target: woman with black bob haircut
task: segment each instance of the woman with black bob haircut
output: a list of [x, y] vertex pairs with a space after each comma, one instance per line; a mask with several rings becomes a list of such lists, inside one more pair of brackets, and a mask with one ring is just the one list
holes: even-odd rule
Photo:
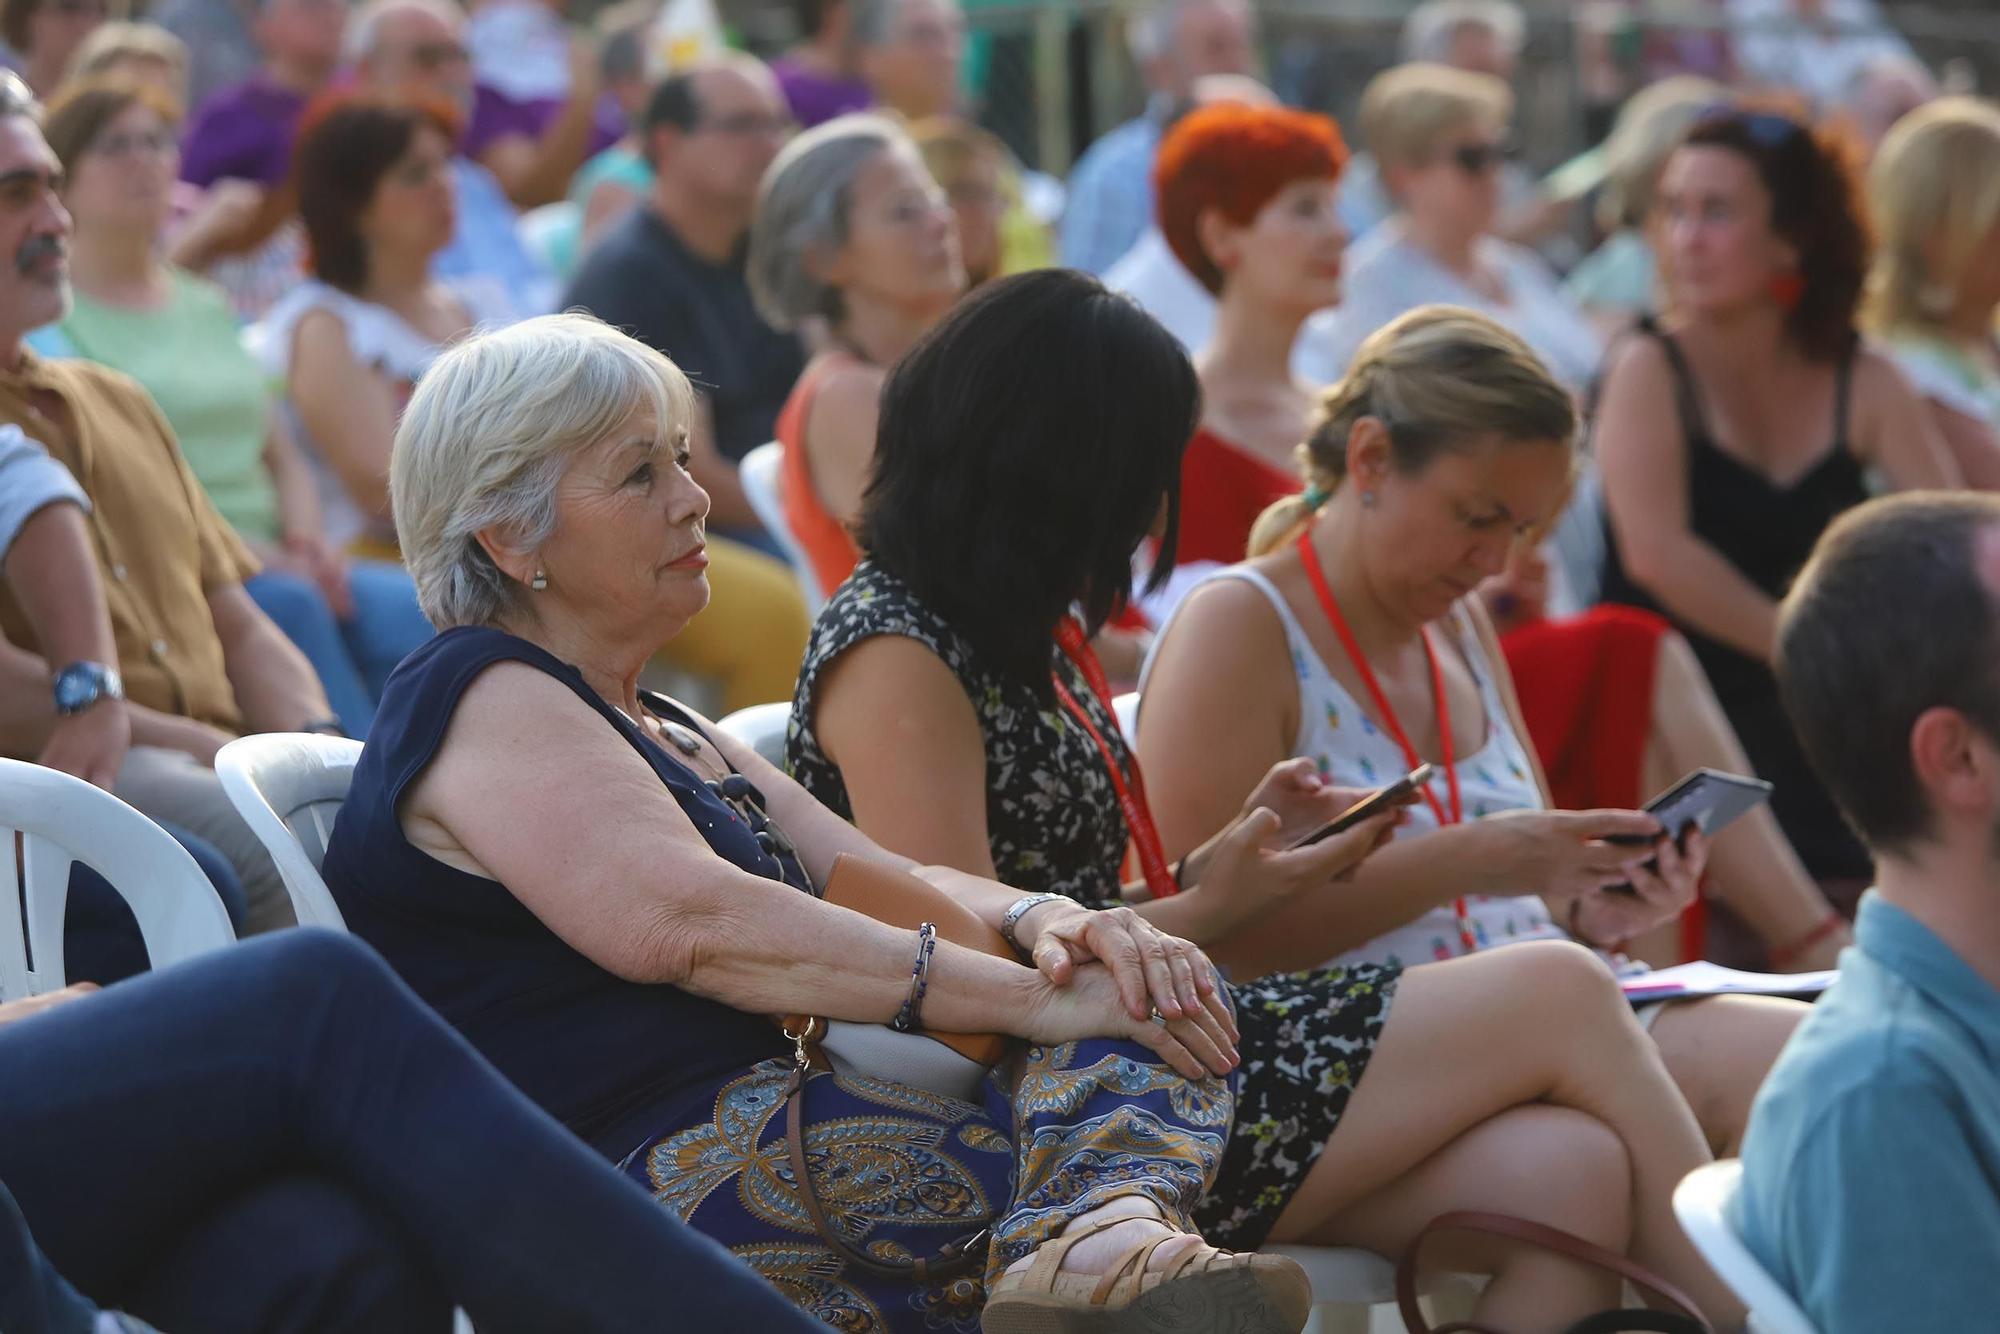
[[[1123, 610], [1132, 583], [1132, 555], [1150, 534], [1160, 539], [1148, 592], [1173, 567], [1180, 508], [1180, 455], [1200, 419], [1200, 385], [1181, 345], [1137, 305], [1077, 271], [1053, 269], [1034, 272], [968, 299], [964, 316], [943, 324], [901, 361], [884, 386], [873, 479], [865, 494], [858, 535], [865, 554], [903, 576], [916, 596], [956, 626], [987, 661], [1052, 704], [1048, 674], [1049, 634], [1074, 602], [1090, 635]], [[1109, 394], [1110, 385], [1143, 386], [1143, 393]]]
[[[973, 293], [906, 355], [885, 384], [875, 468], [858, 531], [864, 559], [819, 615], [796, 693], [787, 756], [798, 782], [880, 845], [930, 866], [999, 879], [1023, 891], [1003, 921], [1080, 961], [1093, 908], [1122, 910], [1203, 946], [1225, 966], [1242, 927], [1300, 893], [1329, 893], [1391, 834], [1397, 815], [1385, 812], [1313, 844], [1300, 841], [1364, 794], [1324, 784], [1307, 758], [1275, 765], [1228, 827], [1170, 867], [1088, 638], [1125, 604], [1135, 553], [1155, 536], [1154, 582], [1172, 569], [1182, 454], [1199, 421], [1199, 382], [1176, 340], [1130, 302], [1076, 271], [1047, 270], [1001, 279]], [[1245, 1250], [1268, 1241], [1355, 1245], [1399, 1255], [1425, 1221], [1456, 1208], [1510, 1212], [1631, 1252], [1727, 1320], [1742, 1314], [1682, 1240], [1668, 1208], [1673, 1184], [1709, 1154], [1686, 1103], [1667, 1079], [1606, 969], [1574, 944], [1543, 941], [1415, 969], [1369, 963], [1263, 977], [1231, 985], [1242, 1077], [1219, 1165], [1193, 1219], [1210, 1243]], [[1500, 1328], [1556, 1327], [1616, 1302], [1617, 1283], [1510, 1252], [1495, 1255], [1476, 1317]], [[1036, 1066], [1035, 1051], [1026, 1076], [1057, 1096], [1061, 1080]], [[1129, 844], [1140, 873], [1121, 884]]]

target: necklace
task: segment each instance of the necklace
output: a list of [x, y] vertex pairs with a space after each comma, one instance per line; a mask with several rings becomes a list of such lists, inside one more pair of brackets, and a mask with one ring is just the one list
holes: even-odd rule
[[746, 776], [730, 767], [717, 765], [708, 754], [695, 730], [657, 714], [642, 700], [643, 720], [635, 718], [621, 707], [613, 706], [620, 715], [650, 739], [661, 740], [685, 757], [696, 761], [709, 776], [702, 784], [751, 829], [760, 848], [775, 859], [781, 859], [788, 857], [803, 870], [804, 860], [794, 843], [764, 805], [762, 795]]

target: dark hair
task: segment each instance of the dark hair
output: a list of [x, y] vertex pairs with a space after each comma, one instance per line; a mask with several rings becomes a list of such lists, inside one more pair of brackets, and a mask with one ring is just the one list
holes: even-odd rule
[[1855, 323], [1870, 260], [1871, 242], [1858, 181], [1858, 154], [1853, 144], [1829, 130], [1817, 131], [1779, 111], [1747, 106], [1721, 106], [1704, 113], [1688, 128], [1684, 146], [1721, 147], [1737, 153], [1751, 162], [1772, 200], [1771, 228], [1798, 251], [1803, 291], [1786, 319], [1786, 329], [1809, 357], [1828, 362], [1847, 356], [1857, 342]]
[[429, 125], [456, 141], [456, 123], [449, 111], [425, 101], [339, 94], [309, 108], [302, 121], [294, 156], [293, 177], [297, 185], [299, 214], [307, 235], [309, 268], [321, 280], [346, 292], [358, 292], [368, 280], [367, 250], [358, 225], [384, 177], [409, 150], [421, 129]]
[[827, 13], [846, 0], [794, 0], [791, 8], [800, 39], [811, 39], [819, 36], [824, 26]]
[[14, 52], [23, 56], [28, 53], [30, 21], [43, 0], [0, 0], [0, 36]]
[[1930, 813], [1910, 755], [1910, 732], [1921, 713], [1940, 706], [1957, 710], [1995, 742], [2000, 742], [2000, 607], [1979, 574], [1975, 545], [1983, 532], [2000, 526], [2000, 496], [1976, 493], [1913, 493], [1869, 502], [1845, 514], [1828, 529], [1780, 609], [1775, 667], [1785, 709], [1817, 774], [1862, 840], [1878, 851], [1897, 853], [1930, 832]]
[[43, 119], [43, 134], [66, 174], [73, 177], [79, 160], [118, 118], [135, 105], [144, 105], [169, 127], [178, 126], [181, 112], [171, 97], [150, 84], [101, 76], [67, 85], [56, 94]]
[[1053, 630], [1072, 605], [1080, 603], [1091, 633], [1124, 608], [1132, 578], [1132, 559], [1165, 503], [1167, 523], [1149, 588], [1163, 582], [1173, 563], [1178, 529], [1181, 457], [1200, 417], [1200, 384], [1180, 343], [1134, 303], [1077, 271], [1050, 268], [994, 280], [958, 304], [891, 372], [883, 389], [873, 476], [865, 495], [858, 533], [861, 547], [957, 628], [999, 673], [1049, 699]]

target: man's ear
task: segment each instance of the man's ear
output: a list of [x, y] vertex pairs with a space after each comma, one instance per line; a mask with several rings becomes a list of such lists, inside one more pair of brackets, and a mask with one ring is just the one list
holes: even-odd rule
[[1909, 739], [1910, 763], [1927, 805], [1947, 820], [1970, 819], [1989, 824], [1995, 807], [2000, 805], [2000, 751], [1961, 711], [1940, 705], [1922, 712], [1912, 726]]

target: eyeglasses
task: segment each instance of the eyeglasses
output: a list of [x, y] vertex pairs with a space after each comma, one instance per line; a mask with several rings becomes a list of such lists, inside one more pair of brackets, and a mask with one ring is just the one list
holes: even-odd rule
[[161, 156], [176, 148], [175, 136], [164, 130], [140, 132], [116, 132], [103, 134], [90, 145], [90, 152], [107, 158], [124, 159], [142, 155]]
[[1512, 145], [1504, 141], [1460, 145], [1451, 152], [1451, 160], [1467, 175], [1480, 175], [1497, 168], [1505, 161], [1514, 157], [1516, 151]]
[[744, 112], [700, 120], [694, 128], [699, 131], [708, 131], [735, 137], [767, 136], [786, 139], [799, 127], [790, 116]]
[[447, 67], [467, 63], [470, 58], [468, 50], [463, 44], [455, 42], [429, 42], [417, 44], [409, 49], [409, 59], [414, 66], [421, 70], [434, 71]]

